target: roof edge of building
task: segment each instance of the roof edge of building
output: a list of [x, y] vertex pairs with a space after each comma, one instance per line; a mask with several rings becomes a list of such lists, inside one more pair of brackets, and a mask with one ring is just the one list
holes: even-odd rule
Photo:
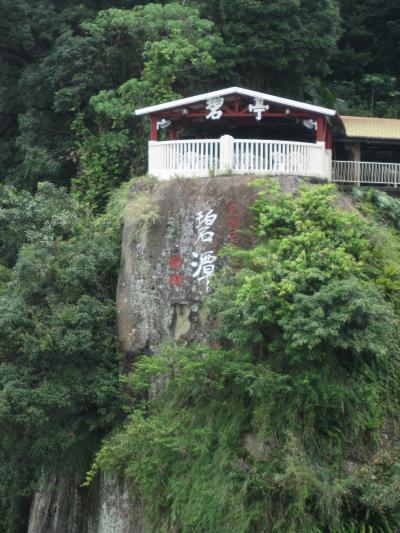
[[232, 87], [193, 96], [134, 110], [137, 116], [142, 116], [151, 114], [174, 108], [197, 103], [207, 99], [221, 96], [236, 95], [234, 94], [256, 98], [262, 98], [267, 101], [280, 105], [284, 105], [298, 109], [308, 111], [331, 117], [337, 116], [337, 111], [323, 107], [305, 103], [290, 99], [276, 96], [260, 92], [234, 86]]

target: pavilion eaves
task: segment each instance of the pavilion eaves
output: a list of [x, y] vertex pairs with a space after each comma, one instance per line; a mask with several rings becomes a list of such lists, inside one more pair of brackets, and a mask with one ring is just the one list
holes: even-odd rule
[[212, 98], [218, 97], [239, 96], [262, 99], [267, 102], [288, 107], [288, 108], [315, 113], [329, 117], [333, 117], [337, 115], [336, 111], [331, 109], [276, 96], [252, 90], [236, 87], [232, 87], [177, 100], [144, 108], [138, 109], [134, 113], [139, 116], [148, 115], [176, 108], [181, 108], [187, 106], [196, 104]]

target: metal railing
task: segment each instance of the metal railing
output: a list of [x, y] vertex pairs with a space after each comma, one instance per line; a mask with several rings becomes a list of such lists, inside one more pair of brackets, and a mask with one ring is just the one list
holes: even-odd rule
[[359, 162], [355, 161], [332, 161], [332, 182], [349, 183], [356, 185], [366, 184], [373, 185], [383, 185], [397, 187], [400, 182], [400, 163]]

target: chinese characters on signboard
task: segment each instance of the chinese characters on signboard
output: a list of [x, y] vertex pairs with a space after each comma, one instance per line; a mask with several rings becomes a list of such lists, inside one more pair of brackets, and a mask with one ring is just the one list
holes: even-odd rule
[[206, 115], [206, 119], [218, 120], [223, 114], [222, 107], [224, 103], [224, 98], [222, 97], [217, 97], [213, 98], [210, 98], [206, 103], [206, 108], [209, 112], [207, 116]]
[[268, 110], [269, 109], [269, 105], [264, 105], [264, 103], [263, 99], [255, 98], [255, 103], [254, 105], [250, 104], [248, 108], [250, 112], [255, 113], [256, 117], [255, 116], [256, 120], [260, 121], [262, 117], [262, 113]]
[[[206, 100], [206, 110], [210, 112], [206, 115], [206, 119], [217, 120], [222, 117], [223, 113], [224, 97], [214, 97]], [[269, 104], [264, 104], [264, 100], [261, 98], [254, 98], [254, 104], [250, 104], [248, 107], [249, 112], [255, 114], [256, 121], [260, 121], [262, 118], [262, 114], [269, 109]]]

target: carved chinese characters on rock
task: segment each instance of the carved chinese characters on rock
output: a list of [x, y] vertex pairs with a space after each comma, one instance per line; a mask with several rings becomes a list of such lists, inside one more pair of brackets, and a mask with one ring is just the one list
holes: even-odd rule
[[[191, 259], [190, 266], [192, 270], [190, 276], [185, 275], [185, 267], [183, 258], [179, 254], [173, 255], [169, 258], [169, 263], [168, 282], [170, 287], [178, 287], [182, 286], [185, 280], [193, 279], [204, 286], [207, 291], [209, 290], [209, 281], [215, 270], [215, 265], [217, 257], [214, 251], [213, 242], [215, 234], [213, 228], [218, 216], [212, 209], [197, 212], [194, 217], [195, 236], [193, 242], [193, 248], [191, 252]], [[236, 228], [235, 221], [236, 212], [231, 210], [230, 215], [232, 220], [229, 226], [232, 231]]]
[[207, 290], [208, 288], [209, 280], [214, 271], [215, 267], [214, 264], [217, 258], [212, 250], [211, 251], [207, 251], [200, 254], [197, 252], [193, 252], [192, 255], [194, 261], [192, 261], [191, 265], [196, 271], [192, 274], [193, 278], [197, 278], [199, 282], [206, 279]]
[[217, 218], [217, 214], [213, 213], [213, 210], [206, 212], [201, 211], [196, 214], [195, 221], [195, 225], [197, 234], [196, 244], [200, 241], [203, 242], [212, 242], [214, 236], [214, 232], [210, 230], [214, 223]]
[[213, 227], [218, 215], [212, 210], [198, 212], [195, 216], [195, 222], [196, 236], [194, 244], [196, 246], [196, 250], [192, 252], [192, 259], [191, 266], [193, 269], [192, 277], [196, 279], [199, 282], [205, 281], [206, 288], [208, 291], [210, 278], [214, 272], [215, 268], [215, 262], [217, 258], [212, 249], [202, 250], [204, 244], [208, 244], [207, 248], [211, 248], [214, 236], [214, 233], [211, 228]]
[[183, 261], [180, 255], [174, 255], [170, 257], [169, 264], [169, 286], [181, 286], [184, 280], [183, 269]]

